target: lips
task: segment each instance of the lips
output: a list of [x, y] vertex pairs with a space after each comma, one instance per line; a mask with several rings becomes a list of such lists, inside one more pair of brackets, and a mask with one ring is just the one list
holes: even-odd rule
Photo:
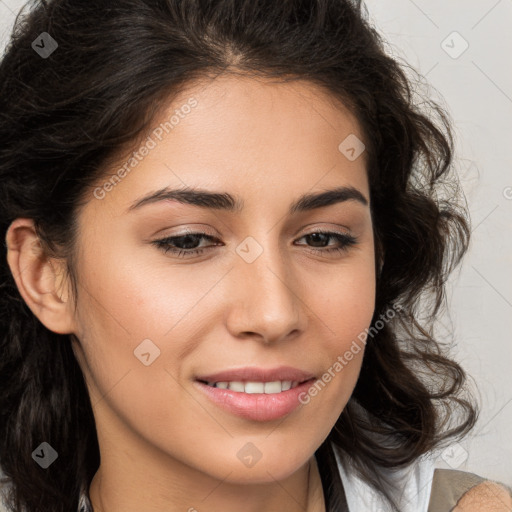
[[232, 414], [249, 420], [262, 422], [276, 420], [281, 418], [291, 413], [301, 405], [299, 397], [308, 390], [315, 380], [315, 376], [309, 372], [287, 366], [282, 366], [277, 368], [269, 369], [248, 367], [201, 375], [196, 377], [194, 385], [198, 390], [220, 408]]

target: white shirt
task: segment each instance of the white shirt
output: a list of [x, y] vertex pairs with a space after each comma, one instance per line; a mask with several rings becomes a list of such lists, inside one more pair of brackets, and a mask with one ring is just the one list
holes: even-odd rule
[[[424, 456], [401, 471], [389, 471], [394, 480], [403, 481], [399, 488], [404, 490], [399, 497], [399, 509], [403, 512], [427, 512], [431, 492], [434, 469], [434, 458], [430, 456]], [[340, 463], [340, 455], [334, 446], [334, 451], [345, 491], [349, 512], [369, 511], [374, 512], [390, 512], [391, 508], [377, 492], [353, 473], [348, 474]]]

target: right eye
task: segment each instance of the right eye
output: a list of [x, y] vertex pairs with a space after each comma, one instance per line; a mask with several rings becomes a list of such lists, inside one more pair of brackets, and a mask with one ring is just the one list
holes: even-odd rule
[[213, 247], [215, 246], [213, 245], [198, 248], [197, 242], [202, 239], [207, 239], [214, 242], [217, 239], [205, 233], [198, 232], [194, 233], [188, 233], [181, 235], [169, 237], [151, 242], [164, 252], [164, 254], [171, 253], [181, 258], [201, 254], [205, 249]]

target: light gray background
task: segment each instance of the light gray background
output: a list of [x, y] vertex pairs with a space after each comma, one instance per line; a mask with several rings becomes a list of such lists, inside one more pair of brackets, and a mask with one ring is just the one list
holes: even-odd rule
[[[461, 443], [439, 454], [436, 466], [466, 470], [512, 485], [512, 236], [512, 157], [510, 151], [512, 140], [512, 0], [366, 0], [369, 17], [389, 43], [389, 50], [394, 56], [404, 59], [424, 75], [433, 88], [433, 97], [437, 99], [437, 92], [454, 120], [457, 146], [457, 165], [472, 217], [472, 244], [461, 269], [453, 275], [448, 293], [452, 319], [443, 316], [441, 324], [455, 331], [456, 344], [453, 351], [455, 357], [473, 377], [481, 396], [482, 410], [480, 419], [472, 434]], [[5, 46], [15, 15], [24, 3], [18, 0], [0, 0], [0, 49]]]

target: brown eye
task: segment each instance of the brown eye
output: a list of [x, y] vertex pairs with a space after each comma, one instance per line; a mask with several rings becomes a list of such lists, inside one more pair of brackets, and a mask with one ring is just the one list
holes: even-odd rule
[[202, 239], [206, 239], [211, 241], [215, 241], [215, 238], [204, 233], [196, 232], [198, 233], [188, 233], [177, 236], [169, 237], [153, 242], [155, 245], [166, 253], [172, 253], [179, 257], [185, 257], [200, 254], [206, 249], [213, 246], [198, 247], [198, 243]]
[[[351, 235], [333, 232], [317, 231], [303, 236], [302, 238], [307, 239], [308, 242], [313, 245], [312, 251], [320, 253], [338, 253], [347, 251], [352, 246], [356, 245], [358, 241], [357, 238]], [[338, 245], [333, 247], [328, 245], [329, 239], [334, 239], [338, 241]], [[324, 250], [323, 247], [329, 247]], [[320, 246], [320, 250], [316, 248]]]

